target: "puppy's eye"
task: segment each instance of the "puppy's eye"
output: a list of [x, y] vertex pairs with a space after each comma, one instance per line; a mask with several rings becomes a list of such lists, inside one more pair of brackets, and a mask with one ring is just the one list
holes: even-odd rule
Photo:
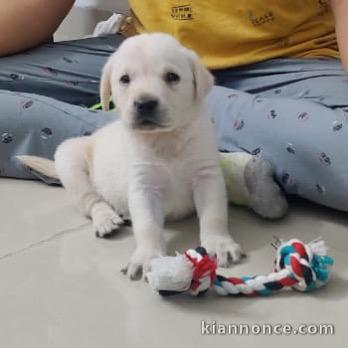
[[173, 72], [167, 72], [164, 77], [164, 80], [168, 83], [176, 83], [180, 81], [180, 76], [177, 74]]
[[130, 78], [128, 74], [125, 74], [120, 77], [120, 82], [123, 84], [129, 84], [130, 82]]

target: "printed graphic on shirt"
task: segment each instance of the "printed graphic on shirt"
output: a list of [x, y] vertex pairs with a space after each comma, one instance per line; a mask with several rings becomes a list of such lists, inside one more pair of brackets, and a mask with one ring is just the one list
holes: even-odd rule
[[193, 18], [193, 13], [191, 5], [187, 4], [188, 5], [175, 6], [171, 8], [171, 17], [175, 20], [192, 20]]
[[327, 0], [318, 0], [319, 12], [319, 16], [322, 16], [329, 12], [329, 5]]
[[247, 14], [249, 20], [253, 26], [258, 26], [263, 25], [267, 23], [273, 22], [275, 19], [275, 17], [272, 11], [269, 11], [265, 13], [260, 16], [256, 16], [253, 11], [248, 11]]

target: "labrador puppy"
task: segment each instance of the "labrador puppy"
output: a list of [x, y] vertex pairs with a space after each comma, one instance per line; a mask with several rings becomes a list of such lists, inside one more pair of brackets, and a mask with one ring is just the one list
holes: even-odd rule
[[130, 216], [137, 245], [124, 272], [132, 279], [138, 278], [140, 272], [146, 273], [152, 258], [165, 254], [165, 244], [163, 234], [164, 221], [180, 219], [196, 211], [199, 218], [201, 244], [211, 253], [216, 254], [220, 266], [227, 266], [232, 262], [237, 262], [241, 256], [241, 248], [231, 237], [228, 227], [228, 213], [225, 186], [219, 163], [218, 151], [212, 124], [204, 104], [204, 98], [213, 85], [213, 78], [194, 52], [184, 47], [170, 35], [159, 33], [137, 35], [125, 40], [107, 62], [103, 70], [100, 89], [103, 108], [108, 111], [111, 96], [118, 109], [119, 119], [97, 131], [92, 135], [67, 140], [59, 146], [55, 155], [54, 169], [48, 162], [42, 162], [41, 171], [51, 176], [55, 173], [69, 193], [75, 198], [86, 215], [92, 219], [97, 235], [102, 238], [118, 230]]

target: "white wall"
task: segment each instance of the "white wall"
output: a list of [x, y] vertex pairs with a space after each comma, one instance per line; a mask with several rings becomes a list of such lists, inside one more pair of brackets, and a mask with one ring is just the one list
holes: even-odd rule
[[[97, 22], [104, 20], [110, 16], [114, 12], [128, 14], [129, 12], [127, 0], [77, 0], [73, 8], [63, 22], [55, 34], [55, 40], [58, 41], [81, 38], [92, 33]], [[58, 0], [51, 0], [56, 1]]]
[[128, 13], [128, 7], [129, 9], [128, 1], [126, 0], [77, 0], [75, 6], [80, 7], [86, 7], [99, 8], [99, 9], [115, 11], [121, 13]]

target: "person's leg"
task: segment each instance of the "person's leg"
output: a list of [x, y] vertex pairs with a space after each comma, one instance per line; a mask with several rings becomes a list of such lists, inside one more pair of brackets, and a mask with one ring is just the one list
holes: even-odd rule
[[56, 100], [48, 97], [25, 93], [5, 91], [0, 91], [0, 176], [33, 179], [37, 177], [20, 163], [16, 158], [17, 155], [34, 155], [52, 159], [57, 146], [67, 138], [91, 134], [98, 128], [108, 123], [117, 117], [115, 113], [111, 112], [93, 112], [83, 107], [73, 105]]
[[348, 75], [344, 70], [340, 61], [336, 59], [274, 59], [259, 63], [233, 69], [229, 69], [214, 71], [217, 85], [239, 90], [263, 97], [274, 98], [280, 98], [303, 99], [319, 103], [334, 108], [347, 106], [347, 91]]
[[99, 101], [99, 81], [102, 67], [110, 54], [114, 52], [123, 39], [119, 34], [110, 36], [55, 43], [48, 43], [23, 53], [7, 57], [0, 57], [0, 176], [23, 178], [35, 178], [35, 176], [20, 164], [16, 159], [15, 155], [34, 155], [52, 158], [57, 146], [64, 140], [71, 137], [89, 134], [99, 127], [107, 123], [113, 118], [112, 114], [101, 112], [94, 113], [85, 108], [66, 103], [91, 105]]
[[5, 90], [38, 94], [43, 95], [66, 102], [78, 105], [85, 105], [90, 106], [97, 102], [99, 98], [99, 82], [102, 68], [106, 60], [116, 49], [123, 40], [122, 35], [107, 35], [109, 36], [45, 44], [20, 54], [0, 58], [0, 90]]
[[[224, 84], [240, 88], [255, 92], [255, 95], [221, 87], [215, 87], [209, 97], [209, 102], [218, 135], [220, 149], [227, 151], [245, 151], [268, 160], [274, 167], [277, 180], [287, 193], [298, 195], [324, 205], [347, 211], [348, 207], [348, 132], [348, 78], [338, 62], [329, 60], [318, 60], [296, 61], [292, 64], [301, 64], [303, 76], [298, 76], [298, 66], [292, 66], [291, 61], [278, 60], [250, 67], [250, 74], [254, 71], [255, 84], [250, 80], [242, 78], [243, 73], [237, 70], [225, 78]], [[218, 83], [221, 76], [217, 76]]]

